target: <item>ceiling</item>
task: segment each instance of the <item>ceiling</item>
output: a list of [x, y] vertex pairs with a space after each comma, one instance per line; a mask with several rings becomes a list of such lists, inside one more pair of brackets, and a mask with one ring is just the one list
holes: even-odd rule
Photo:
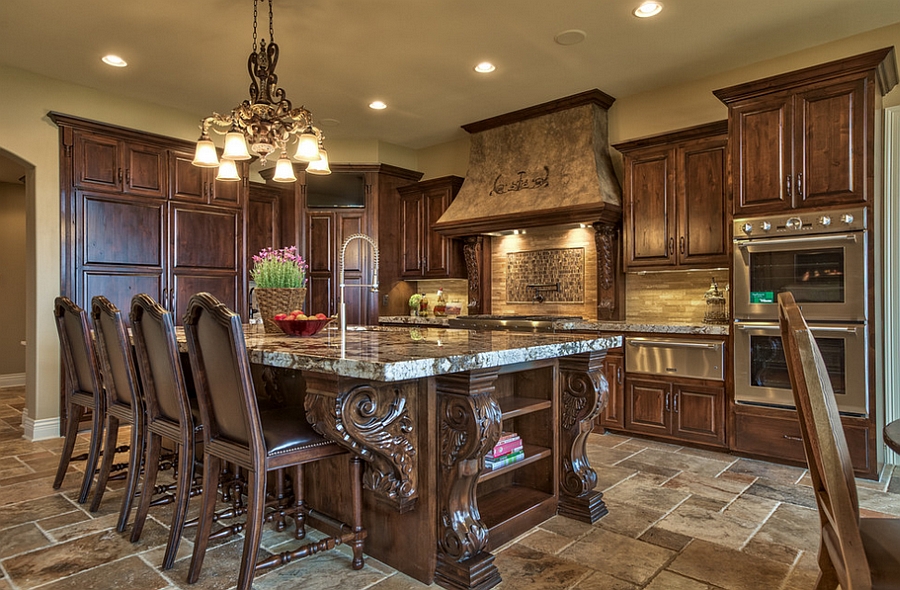
[[[282, 50], [277, 72], [289, 99], [310, 109], [329, 139], [377, 139], [416, 150], [464, 136], [461, 125], [595, 88], [619, 98], [718, 73], [900, 21], [900, 0], [663, 0], [666, 9], [654, 19], [637, 19], [631, 13], [639, 0], [315, 0], [275, 0], [275, 40]], [[86, 3], [69, 0], [5, 1], [0, 4], [0, 63], [90, 87], [195, 113], [199, 119], [213, 111], [226, 112], [247, 97], [248, 78], [246, 64], [252, 41], [252, 0], [92, 0]], [[587, 35], [582, 43], [566, 46], [554, 42], [556, 33], [578, 28]], [[99, 57], [114, 52], [130, 62], [124, 70], [103, 65]], [[497, 64], [493, 75], [476, 74], [472, 66], [485, 59]], [[261, 7], [260, 37], [268, 39], [267, 8]], [[377, 98], [389, 104], [385, 111], [373, 111], [366, 105]]]

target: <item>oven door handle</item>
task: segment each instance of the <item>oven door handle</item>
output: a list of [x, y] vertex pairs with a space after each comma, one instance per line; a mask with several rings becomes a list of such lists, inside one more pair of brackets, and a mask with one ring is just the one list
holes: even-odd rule
[[[735, 322], [735, 327], [740, 330], [758, 329], [776, 331], [780, 331], [780, 327], [778, 324], [766, 323], [739, 323]], [[855, 326], [849, 327], [828, 327], [810, 326], [810, 331], [814, 333], [817, 332], [836, 332], [857, 334], [859, 328]]]
[[636, 347], [655, 347], [678, 348], [698, 348], [716, 350], [720, 349], [722, 345], [721, 343], [707, 343], [685, 342], [678, 342], [651, 340], [629, 340], [629, 345]]
[[733, 240], [736, 247], [744, 249], [751, 245], [757, 246], [773, 244], [782, 245], [808, 244], [818, 242], [843, 240], [856, 242], [858, 238], [854, 232], [850, 234], [837, 234], [814, 236], [791, 238], [768, 238], [746, 239]]

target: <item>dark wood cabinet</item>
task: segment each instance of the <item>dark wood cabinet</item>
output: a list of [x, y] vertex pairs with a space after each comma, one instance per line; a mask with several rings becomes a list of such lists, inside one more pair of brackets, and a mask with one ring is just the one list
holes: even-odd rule
[[729, 247], [728, 226], [729, 218], [726, 205], [727, 122], [724, 121], [615, 145], [624, 157], [624, 220], [625, 268], [633, 270], [659, 268], [699, 268], [727, 266]]
[[179, 324], [191, 294], [207, 290], [246, 318], [245, 292], [244, 212], [246, 182], [235, 182], [226, 187], [203, 188], [198, 182], [212, 173], [190, 165], [191, 144], [176, 139], [108, 125], [51, 112], [61, 134], [60, 181], [65, 238], [63, 242], [61, 291], [82, 307], [89, 308], [92, 296], [102, 293], [124, 312], [129, 309], [132, 296], [146, 292], [174, 313]]
[[624, 412], [625, 408], [624, 388], [625, 382], [624, 350], [620, 347], [608, 351], [604, 361], [604, 375], [608, 384], [608, 403], [597, 419], [597, 424], [602, 428], [621, 430], [625, 428]]
[[248, 168], [246, 162], [235, 162], [243, 180], [239, 181], [219, 181], [215, 179], [217, 168], [203, 168], [192, 165], [193, 156], [192, 152], [169, 150], [168, 155], [169, 174], [172, 184], [171, 198], [175, 200], [238, 208], [242, 207], [246, 187], [241, 185], [247, 182]]
[[463, 178], [455, 176], [446, 176], [425, 181], [398, 189], [400, 202], [401, 266], [401, 277], [409, 280], [439, 278], [466, 278], [462, 249], [462, 243], [454, 239], [448, 238], [432, 229], [433, 224], [439, 219], [455, 197], [463, 183]]
[[72, 179], [75, 186], [81, 189], [101, 191], [110, 191], [131, 195], [163, 198], [167, 196], [166, 152], [164, 148], [132, 139], [120, 138], [102, 134], [89, 130], [75, 130], [70, 134], [74, 137], [71, 147], [74, 164]]
[[729, 119], [733, 192], [733, 213], [743, 215], [762, 214], [798, 208], [810, 208], [872, 203], [874, 187], [876, 109], [880, 107], [881, 96], [897, 84], [897, 69], [892, 47], [850, 58], [715, 91], [715, 95], [729, 107]]
[[724, 386], [720, 383], [686, 379], [669, 379], [644, 375], [628, 374], [625, 386], [625, 430], [635, 432], [722, 448], [726, 447], [725, 432], [725, 401]]

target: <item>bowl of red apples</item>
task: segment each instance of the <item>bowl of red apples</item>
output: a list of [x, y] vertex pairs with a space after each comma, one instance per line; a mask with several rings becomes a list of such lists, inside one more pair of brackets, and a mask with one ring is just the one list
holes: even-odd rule
[[271, 320], [279, 326], [284, 333], [288, 335], [305, 337], [314, 335], [318, 333], [328, 325], [336, 316], [330, 317], [322, 313], [307, 315], [301, 310], [295, 310], [288, 314], [282, 313], [276, 314]]

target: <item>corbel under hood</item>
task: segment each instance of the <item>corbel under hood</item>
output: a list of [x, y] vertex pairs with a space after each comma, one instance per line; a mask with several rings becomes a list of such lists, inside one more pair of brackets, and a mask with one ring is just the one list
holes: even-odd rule
[[470, 159], [467, 174], [457, 196], [433, 228], [449, 237], [506, 232], [522, 228], [590, 223], [603, 219], [618, 219], [621, 214], [621, 190], [609, 157], [607, 110], [615, 99], [595, 89], [587, 92], [463, 126], [471, 134]]

